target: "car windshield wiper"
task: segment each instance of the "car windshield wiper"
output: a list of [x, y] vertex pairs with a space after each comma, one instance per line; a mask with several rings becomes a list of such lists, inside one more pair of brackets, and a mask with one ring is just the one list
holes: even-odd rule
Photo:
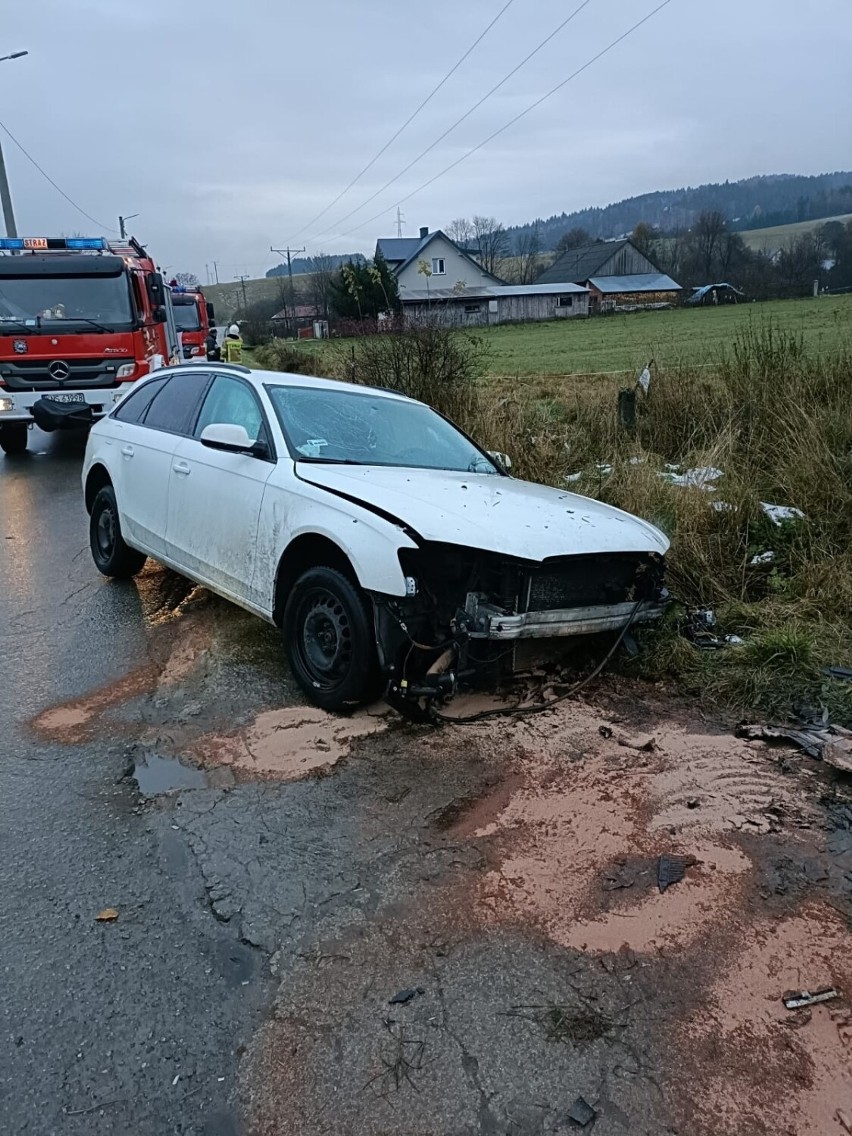
[[329, 457], [300, 455], [293, 460], [298, 462], [302, 462], [318, 464], [336, 464], [362, 466], [366, 463], [346, 458], [335, 458]]
[[39, 328], [35, 325], [30, 325], [22, 320], [0, 318], [0, 335], [9, 326], [21, 328], [23, 334], [38, 334]]

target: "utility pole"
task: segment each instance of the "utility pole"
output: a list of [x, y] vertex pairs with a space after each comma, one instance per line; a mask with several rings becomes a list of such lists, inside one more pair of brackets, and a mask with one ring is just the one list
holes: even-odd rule
[[289, 245], [286, 249], [276, 249], [270, 246], [270, 251], [282, 256], [286, 257], [289, 281], [289, 300], [291, 312], [291, 318], [293, 322], [292, 330], [294, 338], [296, 337], [295, 300], [292, 270], [292, 257], [305, 252], [305, 248], [295, 249], [290, 249]]
[[397, 208], [396, 226], [397, 224], [397, 237], [400, 238], [402, 237], [402, 229], [405, 219], [403, 215], [399, 206]]
[[[11, 195], [2, 148], [0, 144], [0, 203], [2, 207], [6, 236], [15, 239], [18, 235], [14, 214]], [[0, 61], [13, 60], [28, 55], [28, 51], [20, 51], [0, 57]]]
[[218, 262], [214, 260], [212, 263], [215, 277], [215, 282], [217, 285], [221, 282], [219, 281], [218, 266]]
[[139, 216], [139, 213], [125, 216], [119, 215], [118, 219], [119, 223], [119, 231], [122, 239], [127, 239], [126, 222]]
[[240, 281], [242, 289], [243, 301], [243, 314], [245, 315], [248, 307], [247, 296], [245, 281], [251, 277], [247, 274], [243, 274], [233, 278]]

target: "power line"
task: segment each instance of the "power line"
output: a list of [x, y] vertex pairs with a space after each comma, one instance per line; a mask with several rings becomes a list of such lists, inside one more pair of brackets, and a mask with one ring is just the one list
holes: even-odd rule
[[58, 193], [76, 210], [100, 229], [113, 233], [118, 233], [112, 227], [102, 224], [90, 215], [63, 191], [60, 187], [46, 172], [10, 131], [4, 123], [0, 120], [0, 127], [15, 145]]
[[[480, 142], [425, 182], [395, 203], [397, 208], [428, 187], [466, 160], [547, 100], [609, 52], [669, 4], [673, 0], [663, 0], [657, 6], [566, 78]], [[336, 236], [346, 237], [384, 216], [387, 211], [387, 207], [355, 227]]]
[[352, 180], [327, 206], [295, 233], [291, 240], [294, 240], [310, 228], [342, 199], [372, 167], [378, 160], [400, 136], [464, 62], [512, 4], [515, 0], [507, 0], [503, 7], [491, 21], [477, 38], [407, 119], [384, 145]]
[[[552, 40], [592, 1], [583, 1], [527, 55], [495, 85], [488, 91], [426, 148], [393, 177], [358, 206], [335, 223], [341, 225], [367, 205], [373, 201], [417, 164], [504, 85]], [[331, 230], [324, 230], [315, 240], [325, 236]]]

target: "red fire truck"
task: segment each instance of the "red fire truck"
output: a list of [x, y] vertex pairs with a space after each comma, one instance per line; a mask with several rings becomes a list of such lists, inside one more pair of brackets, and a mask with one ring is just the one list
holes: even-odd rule
[[174, 318], [171, 293], [146, 250], [133, 238], [116, 242], [100, 238], [37, 238], [0, 238], [0, 448], [9, 455], [26, 450], [29, 426], [34, 422], [48, 430], [87, 425], [109, 411], [132, 383], [153, 369], [180, 360], [180, 345]]
[[175, 321], [179, 336], [184, 359], [202, 361], [206, 357], [207, 347], [207, 338], [210, 328], [214, 323], [214, 311], [212, 303], [206, 301], [204, 294], [200, 288], [182, 287], [171, 284], [171, 295]]

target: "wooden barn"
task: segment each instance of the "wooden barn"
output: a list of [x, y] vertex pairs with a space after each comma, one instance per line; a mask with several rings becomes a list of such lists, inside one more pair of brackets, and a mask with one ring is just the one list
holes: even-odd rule
[[453, 327], [478, 326], [516, 322], [530, 322], [584, 316], [589, 314], [589, 289], [572, 283], [552, 284], [537, 284], [527, 285], [490, 285], [460, 289], [437, 289], [410, 291], [401, 297], [404, 315], [413, 322], [430, 321]]
[[536, 285], [552, 285], [569, 282], [589, 289], [589, 312], [621, 311], [670, 306], [678, 300], [682, 287], [656, 265], [627, 238], [616, 241], [600, 241], [567, 251], [540, 275]]

